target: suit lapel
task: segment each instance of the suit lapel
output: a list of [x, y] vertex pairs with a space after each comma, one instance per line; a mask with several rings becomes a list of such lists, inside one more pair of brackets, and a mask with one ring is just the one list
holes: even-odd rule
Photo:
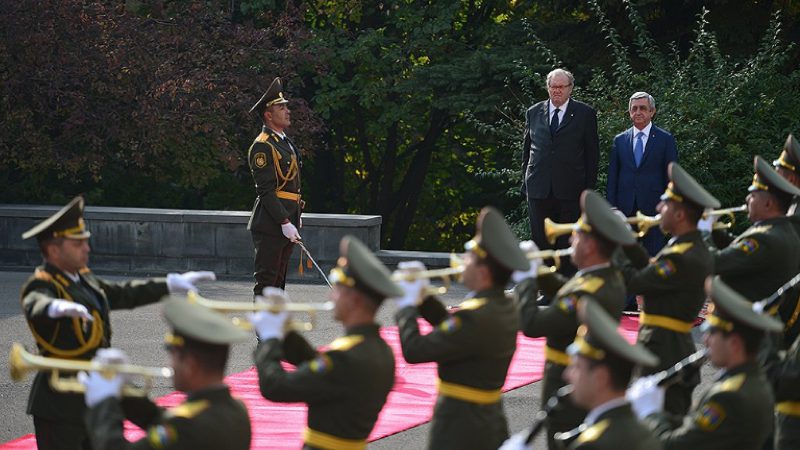
[[558, 133], [570, 123], [574, 115], [575, 109], [575, 102], [571, 99], [570, 99], [562, 121], [559, 123], [559, 127], [556, 131], [556, 135]]
[[628, 165], [636, 169], [636, 165], [634, 156], [633, 151], [633, 143], [632, 139], [633, 133], [633, 128], [629, 128], [625, 133], [624, 138], [624, 146], [622, 150], [623, 158], [627, 161]]

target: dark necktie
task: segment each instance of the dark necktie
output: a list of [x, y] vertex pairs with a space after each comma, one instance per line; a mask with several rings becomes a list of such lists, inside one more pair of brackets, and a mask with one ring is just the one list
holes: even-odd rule
[[560, 109], [556, 107], [553, 117], [551, 121], [550, 126], [551, 135], [554, 135], [559, 126], [559, 117]]
[[638, 168], [640, 166], [643, 155], [643, 140], [644, 132], [639, 131], [636, 136], [637, 139], [634, 146], [634, 153], [635, 163]]

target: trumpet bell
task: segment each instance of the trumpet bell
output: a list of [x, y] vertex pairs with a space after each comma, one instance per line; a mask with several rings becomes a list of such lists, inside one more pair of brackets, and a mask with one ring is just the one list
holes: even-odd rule
[[548, 241], [551, 245], [554, 244], [558, 237], [572, 232], [574, 228], [574, 223], [556, 223], [549, 218], [545, 218], [544, 223], [545, 235]]

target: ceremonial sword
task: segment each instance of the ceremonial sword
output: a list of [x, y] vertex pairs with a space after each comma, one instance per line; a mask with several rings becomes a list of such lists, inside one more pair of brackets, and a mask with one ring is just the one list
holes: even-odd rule
[[326, 275], [314, 259], [309, 251], [301, 240], [297, 240], [296, 242], [307, 256], [317, 270], [318, 270], [322, 277], [332, 290], [332, 286]]

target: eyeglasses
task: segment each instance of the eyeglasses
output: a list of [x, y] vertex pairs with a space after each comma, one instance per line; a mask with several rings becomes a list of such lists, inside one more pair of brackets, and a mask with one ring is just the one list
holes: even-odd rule
[[568, 85], [550, 85], [549, 84], [548, 89], [555, 90], [562, 90], [568, 88], [572, 86], [571, 84], [566, 84]]

